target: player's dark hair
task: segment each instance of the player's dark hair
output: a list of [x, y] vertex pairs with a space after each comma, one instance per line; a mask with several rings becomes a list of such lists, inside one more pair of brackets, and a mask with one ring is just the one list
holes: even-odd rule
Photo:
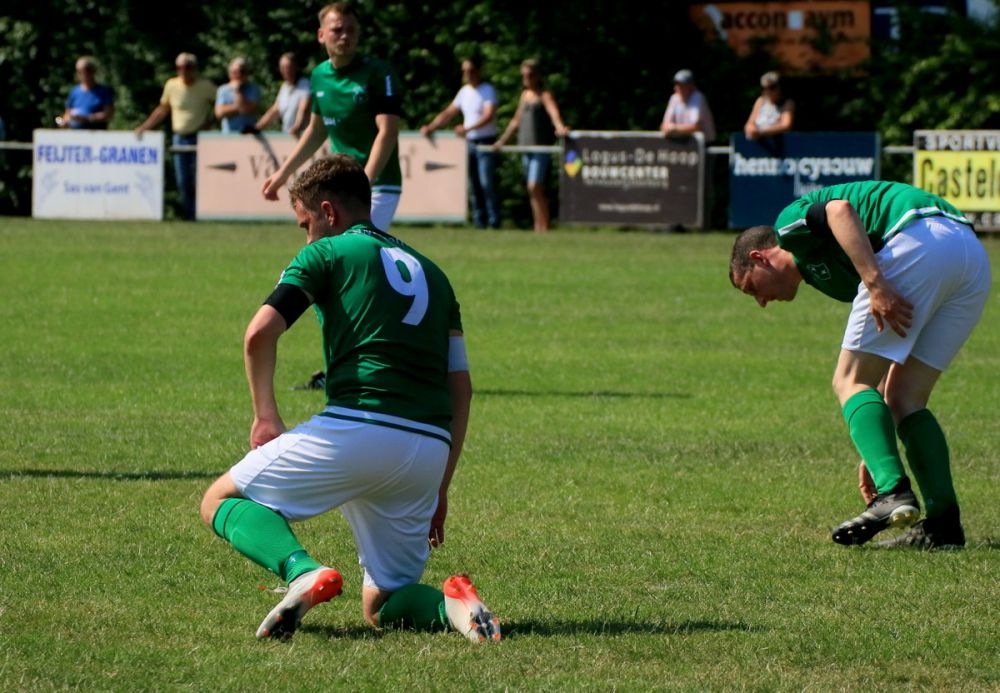
[[739, 288], [735, 280], [735, 275], [744, 273], [752, 269], [753, 263], [750, 258], [751, 251], [769, 248], [777, 245], [777, 239], [773, 228], [769, 226], [755, 226], [745, 230], [735, 240], [731, 256], [729, 276], [733, 286]]
[[307, 210], [317, 210], [322, 201], [334, 199], [347, 208], [368, 214], [371, 206], [371, 191], [368, 178], [363, 168], [351, 157], [341, 154], [334, 154], [316, 161], [300, 174], [288, 190], [292, 205], [298, 199]]
[[318, 13], [318, 19], [321, 26], [327, 14], [334, 12], [342, 16], [354, 16], [360, 22], [361, 18], [358, 12], [357, 7], [353, 2], [347, 1], [342, 1], [325, 5]]

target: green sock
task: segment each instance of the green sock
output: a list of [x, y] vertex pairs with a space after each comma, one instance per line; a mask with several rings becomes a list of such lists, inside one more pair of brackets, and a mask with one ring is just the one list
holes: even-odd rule
[[898, 430], [900, 439], [903, 443], [912, 473], [920, 489], [925, 506], [925, 511], [928, 518], [937, 517], [953, 506], [957, 506], [957, 498], [950, 471], [950, 455], [944, 434], [934, 415], [927, 408], [908, 415], [899, 423]]
[[230, 498], [222, 502], [214, 516], [212, 526], [217, 535], [226, 540], [238, 551], [259, 565], [269, 570], [288, 582], [309, 571], [322, 566], [311, 558], [298, 541], [285, 519], [277, 513], [255, 502], [240, 498]]
[[443, 592], [430, 586], [422, 584], [410, 584], [394, 592], [379, 610], [379, 627], [386, 628], [413, 629], [420, 631], [437, 631], [446, 629], [448, 621], [445, 609], [445, 602]]
[[898, 449], [895, 429], [890, 411], [879, 393], [872, 389], [866, 389], [850, 397], [843, 406], [843, 417], [848, 426], [851, 438], [868, 469], [879, 493], [891, 491], [906, 475]]

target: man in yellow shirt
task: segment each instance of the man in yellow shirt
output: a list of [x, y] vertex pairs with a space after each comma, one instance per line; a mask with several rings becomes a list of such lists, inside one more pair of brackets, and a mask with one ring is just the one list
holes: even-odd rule
[[[197, 58], [191, 53], [181, 53], [174, 62], [179, 76], [167, 80], [159, 103], [149, 116], [134, 132], [139, 134], [160, 124], [169, 113], [171, 119], [172, 145], [196, 145], [198, 131], [206, 127], [212, 118], [215, 103], [216, 87], [210, 80], [197, 76]], [[195, 189], [196, 153], [186, 151], [174, 153], [173, 158], [176, 183], [181, 196], [184, 218], [192, 221], [195, 217]]]

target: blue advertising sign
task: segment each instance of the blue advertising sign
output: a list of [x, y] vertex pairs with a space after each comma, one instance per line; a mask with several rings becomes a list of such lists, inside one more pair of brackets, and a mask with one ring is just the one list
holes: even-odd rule
[[878, 179], [880, 175], [880, 139], [878, 133], [792, 133], [749, 141], [742, 133], [731, 137], [729, 222], [732, 229], [773, 223], [781, 209], [802, 195], [830, 185], [857, 181]]

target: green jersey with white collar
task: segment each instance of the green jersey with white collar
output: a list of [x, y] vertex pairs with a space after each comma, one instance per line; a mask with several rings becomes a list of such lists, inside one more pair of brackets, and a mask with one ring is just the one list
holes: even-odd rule
[[774, 225], [778, 246], [792, 253], [805, 282], [839, 301], [852, 302], [857, 294], [861, 280], [852, 263], [831, 232], [826, 221], [825, 204], [833, 200], [846, 200], [854, 207], [867, 234], [874, 252], [878, 253], [895, 234], [905, 231], [906, 225], [917, 219], [933, 216], [943, 216], [971, 226], [971, 222], [946, 200], [926, 191], [906, 184], [884, 181], [862, 181], [829, 186], [803, 196], [781, 211]]

